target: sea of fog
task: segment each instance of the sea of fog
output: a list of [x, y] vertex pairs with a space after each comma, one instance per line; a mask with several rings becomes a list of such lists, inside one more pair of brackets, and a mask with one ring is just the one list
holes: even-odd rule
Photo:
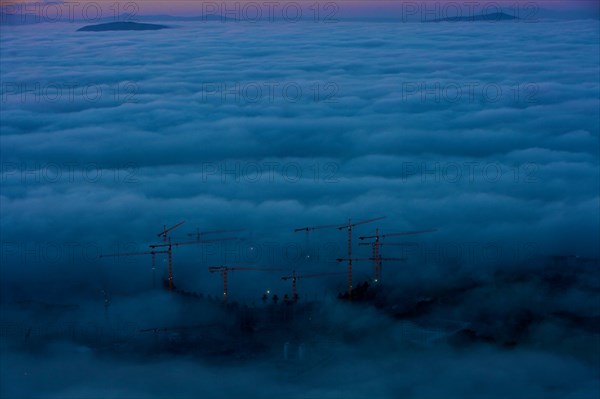
[[[599, 22], [591, 20], [570, 21], [450, 23], [303, 22], [299, 23], [167, 22], [172, 28], [157, 31], [76, 32], [84, 24], [64, 23], [1, 27], [0, 44], [2, 183], [0, 210], [2, 215], [0, 396], [8, 398], [269, 397], [342, 398], [595, 398], [600, 392], [598, 270], [585, 265], [585, 273], [544, 275], [549, 256], [577, 256], [564, 264], [578, 268], [579, 259], [599, 257]], [[337, 303], [333, 298], [345, 288], [345, 275], [300, 282], [301, 298], [323, 300], [327, 320], [358, 338], [306, 345], [314, 361], [282, 366], [282, 347], [274, 347], [272, 357], [216, 362], [184, 354], [160, 354], [143, 359], [96, 352], [92, 346], [72, 341], [68, 326], [119, 324], [151, 327], [186, 324], [191, 316], [159, 289], [167, 263], [161, 255], [153, 278], [149, 258], [99, 259], [99, 253], [144, 251], [164, 226], [187, 220], [172, 239], [189, 239], [196, 229], [244, 229], [242, 244], [174, 249], [174, 270], [177, 287], [221, 296], [221, 276], [208, 274], [206, 267], [217, 263], [267, 266], [312, 273], [346, 270], [334, 259], [346, 255], [345, 233], [334, 230], [294, 234], [294, 228], [385, 216], [381, 224], [357, 227], [354, 235], [435, 228], [439, 231], [410, 239], [414, 249], [390, 248], [384, 254], [408, 258], [402, 265], [384, 265], [392, 302], [407, 311], [435, 299], [427, 314], [433, 319], [472, 323], [474, 329], [497, 340], [457, 346], [442, 341], [421, 345], [408, 345], [395, 318], [371, 308]], [[282, 294], [291, 288], [277, 275], [241, 272], [230, 275], [230, 289], [235, 300], [258, 302], [266, 288]], [[65, 332], [59, 339], [37, 339], [49, 325]], [[355, 266], [356, 280], [370, 277], [371, 263]], [[369, 257], [371, 248], [356, 246], [355, 256]], [[66, 305], [54, 314], [44, 304]], [[104, 309], [105, 292], [110, 292], [110, 310]], [[523, 336], [520, 321], [529, 322]]]

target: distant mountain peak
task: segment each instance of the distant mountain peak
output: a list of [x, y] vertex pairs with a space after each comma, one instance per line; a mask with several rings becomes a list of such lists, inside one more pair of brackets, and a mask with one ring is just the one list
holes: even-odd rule
[[491, 22], [496, 21], [504, 21], [515, 20], [520, 19], [513, 15], [507, 14], [503, 12], [496, 12], [494, 13], [482, 14], [478, 15], [466, 16], [458, 16], [443, 18], [432, 20], [426, 22], [462, 22], [485, 21]]
[[132, 22], [114, 22], [91, 25], [84, 26], [76, 31], [114, 31], [137, 30], [157, 30], [169, 28], [168, 26], [164, 25]]

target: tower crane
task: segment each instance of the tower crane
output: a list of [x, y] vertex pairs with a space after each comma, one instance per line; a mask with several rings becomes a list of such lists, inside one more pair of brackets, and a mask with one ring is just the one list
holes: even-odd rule
[[376, 235], [366, 236], [360, 236], [359, 238], [360, 240], [369, 239], [375, 238], [376, 239], [395, 236], [414, 235], [426, 233], [435, 232], [439, 230], [437, 229], [427, 229], [425, 230], [409, 231], [394, 233], [388, 233], [379, 235], [377, 229], [376, 231]]
[[415, 246], [418, 244], [414, 242], [381, 242], [377, 240], [373, 242], [362, 242], [357, 245], [362, 246], [366, 246], [368, 245], [372, 247], [372, 258], [370, 258], [374, 260], [374, 280], [376, 283], [381, 281], [382, 260], [388, 260], [391, 258], [380, 258], [380, 245], [393, 246]]
[[157, 237], [162, 237], [164, 242], [166, 243], [168, 238], [168, 237], [167, 233], [175, 229], [185, 223], [185, 221], [182, 221], [168, 228], [166, 227], [168, 226], [164, 225], [163, 231], [157, 234]]
[[234, 237], [230, 237], [214, 239], [206, 240], [195, 240], [191, 241], [183, 242], [172, 243], [169, 236], [166, 243], [158, 244], [152, 244], [148, 246], [153, 249], [163, 247], [167, 247], [166, 251], [168, 255], [168, 287], [169, 291], [172, 291], [174, 287], [173, 282], [173, 277], [172, 254], [172, 248], [182, 246], [197, 244], [203, 244], [216, 242], [220, 241], [235, 240], [238, 238]]
[[107, 257], [124, 257], [133, 256], [148, 255], [152, 255], [152, 261], [153, 283], [153, 288], [155, 285], [155, 281], [156, 259], [156, 254], [169, 254], [169, 251], [165, 250], [150, 250], [152, 251], [134, 252], [122, 253], [102, 254], [99, 256], [100, 258]]
[[207, 269], [211, 273], [220, 272], [222, 276], [223, 282], [223, 299], [225, 303], [228, 298], [228, 271], [242, 270], [257, 271], [267, 272], [284, 271], [287, 269], [269, 268], [248, 267], [244, 266], [212, 266]]
[[306, 252], [305, 259], [308, 259], [310, 257], [309, 246], [309, 232], [322, 229], [335, 228], [339, 227], [339, 224], [332, 224], [330, 225], [322, 225], [306, 227], [298, 228], [294, 229], [294, 232], [298, 232], [303, 231], [306, 233], [305, 238], [305, 246]]
[[298, 228], [294, 229], [294, 232], [305, 231], [307, 232], [322, 229], [333, 228], [337, 228], [341, 225], [337, 224], [331, 224], [329, 225], [323, 225], [306, 227]]
[[244, 229], [236, 229], [222, 230], [202, 231], [198, 228], [197, 227], [196, 232], [191, 233], [187, 233], [186, 236], [191, 237], [195, 237], [198, 242], [201, 238], [201, 236], [213, 234], [229, 233], [240, 232], [246, 230]]
[[[396, 257], [391, 257], [383, 258], [379, 256], [375, 256], [367, 258], [352, 258], [351, 261], [374, 261], [376, 266], [374, 280], [376, 283], [380, 281], [381, 261], [404, 261], [407, 259], [403, 257], [398, 258]], [[336, 261], [341, 262], [348, 261], [348, 258], [337, 258]]]
[[345, 272], [331, 272], [319, 273], [300, 275], [296, 275], [296, 271], [293, 271], [291, 276], [286, 276], [280, 277], [284, 280], [292, 280], [292, 298], [293, 302], [297, 302], [298, 298], [297, 291], [297, 280], [299, 279], [319, 277], [323, 276], [332, 275], [338, 275], [345, 274]]
[[369, 219], [356, 222], [352, 222], [349, 218], [347, 223], [335, 225], [329, 225], [309, 227], [298, 228], [294, 230], [294, 232], [303, 231], [311, 231], [319, 229], [331, 228], [335, 228], [339, 230], [347, 230], [348, 255], [346, 259], [348, 263], [348, 292], [349, 298], [351, 298], [352, 290], [352, 264], [353, 260], [352, 255], [352, 230], [355, 226], [365, 224], [384, 219], [385, 216]]
[[363, 242], [358, 245], [371, 245], [374, 263], [374, 278], [375, 282], [379, 282], [381, 278], [382, 258], [381, 259], [379, 249], [380, 245], [387, 245], [410, 246], [415, 244], [413, 243], [390, 243], [382, 242], [379, 240], [387, 237], [411, 235], [423, 234], [437, 231], [437, 229], [431, 229], [412, 231], [408, 231], [395, 233], [379, 234], [379, 229], [375, 229], [375, 235], [367, 236], [360, 236], [359, 240], [375, 239], [371, 242]]

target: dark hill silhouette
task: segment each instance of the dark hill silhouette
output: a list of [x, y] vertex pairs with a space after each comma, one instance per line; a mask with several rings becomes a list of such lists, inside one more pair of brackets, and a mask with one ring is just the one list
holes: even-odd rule
[[136, 30], [157, 30], [164, 29], [169, 27], [165, 25], [143, 23], [131, 22], [113, 22], [111, 23], [107, 23], [92, 25], [87, 25], [77, 30], [80, 31], [92, 31], [96, 32], [103, 31], [113, 31]]
[[488, 22], [497, 21], [506, 21], [519, 19], [518, 17], [501, 12], [497, 12], [495, 13], [483, 14], [479, 15], [465, 16], [457, 16], [438, 19], [432, 20], [426, 22], [462, 22], [485, 21], [490, 21]]

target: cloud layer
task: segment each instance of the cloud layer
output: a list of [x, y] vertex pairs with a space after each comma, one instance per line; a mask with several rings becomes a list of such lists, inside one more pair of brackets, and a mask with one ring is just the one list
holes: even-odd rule
[[[345, 255], [345, 232], [323, 230], [308, 234], [292, 232], [293, 228], [387, 216], [378, 226], [383, 233], [437, 227], [438, 233], [414, 238], [416, 249], [383, 247], [384, 255], [409, 257], [402, 266], [386, 264], [384, 276], [398, 288], [390, 294], [403, 312], [424, 298], [438, 296], [450, 300], [431, 311], [435, 317], [494, 321], [477, 327], [480, 332], [500, 331], [512, 339], [513, 314], [531, 314], [552, 319], [535, 325], [527, 348], [508, 352], [496, 348], [455, 353], [448, 349], [395, 359], [379, 352], [363, 362], [374, 349], [373, 341], [396, 337], [395, 324], [379, 314], [330, 307], [327, 316], [357, 333], [374, 324], [384, 330], [363, 343], [338, 349], [327, 374], [310, 373], [299, 383], [308, 396], [339, 397], [337, 382], [358, 374], [372, 376], [379, 385], [360, 378], [349, 387], [350, 392], [374, 392], [383, 397], [406, 393], [409, 397], [469, 396], [474, 388], [470, 380], [485, 379], [480, 397], [518, 392], [526, 397], [589, 397], [598, 390], [595, 357], [589, 366], [581, 348], [596, 343], [589, 332], [574, 336], [554, 312], [570, 312], [586, 319], [599, 316], [589, 301], [597, 285], [596, 273], [555, 292], [535, 279], [541, 269], [530, 261], [541, 255], [598, 256], [599, 22], [594, 21], [534, 23], [397, 24], [389, 23], [263, 23], [178, 22], [172, 29], [153, 32], [76, 32], [80, 25], [67, 23], [2, 29], [1, 116], [2, 182], [1, 209], [3, 304], [25, 299], [84, 303], [80, 324], [96, 311], [100, 289], [110, 289], [124, 318], [144, 313], [146, 303], [169, 309], [169, 300], [151, 293], [150, 259], [97, 259], [100, 253], [145, 250], [163, 226], [186, 220], [174, 239], [199, 229], [244, 228], [242, 243], [175, 248], [175, 282], [181, 288], [221, 295], [221, 277], [207, 273], [206, 266], [225, 263], [276, 267], [307, 272], [346, 270], [333, 259]], [[2, 358], [16, 367], [2, 370], [2, 377], [22, 381], [4, 388], [3, 396], [29, 396], [42, 391], [56, 397], [82, 396], [86, 389], [108, 396], [165, 395], [160, 386], [145, 387], [148, 365], [121, 361], [113, 392], [93, 384], [58, 378], [56, 383], [37, 376], [30, 391], [21, 372], [40, 359], [39, 376], [71, 359], [92, 374], [108, 371], [113, 360], [101, 361], [71, 343], [48, 349], [47, 356], [10, 351]], [[288, 293], [291, 287], [276, 274], [239, 272], [230, 274], [230, 289], [236, 299], [256, 300], [266, 288]], [[271, 381], [272, 392], [285, 396], [299, 390], [269, 366], [254, 379], [235, 367], [227, 372], [243, 386]], [[152, 371], [191, 368], [199, 380], [213, 379], [219, 369], [179, 358], [151, 363]], [[345, 290], [344, 275], [299, 283], [304, 298]], [[241, 394], [224, 381], [209, 388], [187, 384], [180, 394]], [[371, 264], [354, 265], [356, 280], [370, 277]], [[399, 370], [378, 381], [373, 370], [382, 367]], [[355, 235], [373, 234], [376, 224], [357, 227]], [[157, 280], [164, 276], [165, 259], [158, 257]], [[355, 246], [355, 256], [370, 256], [370, 248]], [[430, 388], [428, 372], [433, 373], [441, 388]]]

